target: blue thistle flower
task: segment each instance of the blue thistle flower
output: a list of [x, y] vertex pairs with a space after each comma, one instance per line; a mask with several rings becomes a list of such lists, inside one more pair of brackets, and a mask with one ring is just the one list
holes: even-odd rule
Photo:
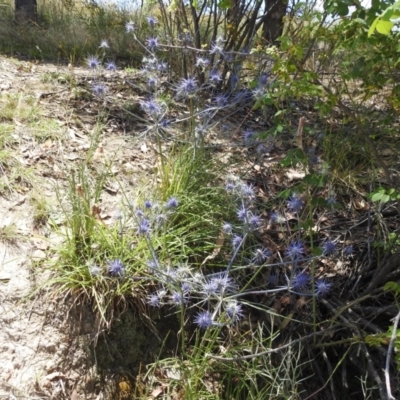
[[217, 107], [223, 107], [227, 104], [228, 100], [228, 95], [224, 94], [219, 94], [215, 97], [214, 102]]
[[211, 313], [207, 311], [202, 311], [198, 313], [194, 321], [199, 327], [201, 329], [206, 329], [212, 326], [213, 324], [213, 318]]
[[105, 66], [106, 70], [111, 71], [116, 71], [117, 69], [117, 67], [115, 63], [113, 63], [115, 62], [111, 60], [109, 61], [105, 64]]
[[319, 297], [325, 297], [329, 292], [331, 288], [332, 284], [328, 283], [325, 279], [318, 279], [315, 283], [315, 295]]
[[287, 203], [288, 209], [291, 211], [299, 213], [302, 209], [304, 207], [304, 203], [301, 199], [297, 194], [293, 194], [288, 200]]
[[237, 216], [240, 221], [245, 222], [247, 219], [247, 211], [246, 207], [242, 204], [242, 205], [237, 212]]
[[236, 187], [234, 183], [228, 182], [225, 187], [226, 191], [228, 192], [232, 192], [234, 191]]
[[150, 37], [152, 38], [148, 38], [146, 42], [147, 42], [147, 46], [151, 51], [156, 48], [157, 48], [159, 44], [158, 43], [158, 38], [156, 37]]
[[229, 223], [224, 223], [222, 227], [222, 229], [223, 233], [228, 234], [232, 234], [233, 228], [231, 224]]
[[154, 28], [157, 23], [158, 23], [157, 19], [153, 16], [148, 16], [150, 17], [146, 17], [147, 21], [151, 28]]
[[267, 74], [262, 74], [258, 79], [258, 85], [261, 86], [265, 86], [267, 84], [269, 77], [269, 75]]
[[246, 129], [243, 135], [243, 139], [246, 144], [247, 144], [251, 143], [254, 139], [255, 135], [255, 132], [253, 130], [249, 129]]
[[91, 275], [92, 276], [97, 276], [101, 274], [101, 267], [96, 264], [93, 264], [88, 266], [89, 272]]
[[255, 230], [259, 228], [261, 226], [262, 222], [262, 220], [260, 216], [256, 215], [251, 213], [249, 218], [248, 219], [249, 225], [251, 230]]
[[144, 111], [149, 115], [156, 119], [160, 118], [163, 114], [164, 110], [161, 104], [158, 102], [154, 100], [149, 100], [145, 101], [141, 101], [140, 104]]
[[329, 240], [327, 240], [323, 245], [322, 250], [323, 248], [323, 255], [325, 256], [332, 255], [336, 250], [336, 244], [333, 242]]
[[231, 292], [235, 292], [237, 290], [237, 286], [232, 278], [230, 278], [226, 272], [222, 272], [215, 274], [211, 279], [211, 281], [215, 286], [218, 293], [227, 292], [227, 291]]
[[204, 68], [208, 66], [210, 62], [210, 60], [206, 58], [202, 57], [197, 57], [196, 60], [195, 66]]
[[121, 276], [125, 273], [125, 269], [123, 264], [121, 260], [120, 259], [116, 259], [111, 261], [108, 263], [108, 272], [113, 276]]
[[179, 204], [178, 199], [177, 201], [176, 197], [172, 197], [166, 202], [165, 206], [166, 208], [171, 209], [177, 208]]
[[135, 27], [134, 23], [132, 22], [128, 22], [125, 24], [125, 28], [127, 33], [134, 32], [136, 28]]
[[173, 291], [171, 295], [171, 302], [176, 305], [180, 306], [184, 304], [187, 300], [182, 293], [181, 293], [177, 291]]
[[252, 94], [254, 98], [256, 101], [260, 100], [264, 97], [265, 93], [265, 91], [262, 87], [258, 87], [252, 91]]
[[181, 289], [184, 295], [190, 293], [192, 289], [192, 287], [188, 282], [184, 282], [181, 286]]
[[168, 68], [168, 64], [166, 62], [162, 61], [158, 63], [156, 69], [158, 70], [156, 71], [162, 72], [166, 72]]
[[241, 304], [235, 300], [227, 302], [224, 306], [225, 310], [225, 311], [229, 318], [235, 322], [239, 321], [244, 316]]
[[160, 307], [161, 303], [161, 300], [158, 294], [152, 294], [147, 297], [147, 302], [150, 306], [155, 307]]
[[270, 215], [271, 220], [275, 223], [282, 224], [286, 222], [286, 218], [281, 214], [277, 212], [272, 212]]
[[333, 195], [332, 195], [328, 197], [326, 201], [327, 203], [327, 205], [331, 206], [335, 206], [337, 203], [336, 197]]
[[241, 192], [244, 197], [252, 198], [256, 196], [255, 195], [254, 185], [244, 184], [242, 184], [240, 190], [241, 188]]
[[232, 244], [235, 250], [236, 249], [241, 245], [243, 239], [242, 236], [238, 235], [234, 235], [232, 239]]
[[96, 83], [98, 84], [93, 85], [92, 90], [95, 96], [100, 97], [105, 97], [108, 91], [107, 87], [105, 85], [101, 83]]
[[219, 83], [222, 79], [220, 72], [217, 70], [214, 69], [210, 71], [209, 79], [211, 83], [215, 85]]
[[294, 276], [292, 281], [291, 284], [291, 288], [296, 291], [302, 291], [306, 289], [307, 289], [308, 285], [310, 284], [311, 280], [310, 276], [306, 273], [304, 272], [300, 272]]
[[135, 211], [136, 216], [140, 218], [142, 218], [146, 215], [145, 214], [142, 209], [138, 208]]
[[218, 39], [217, 42], [216, 42], [211, 45], [210, 54], [218, 54], [223, 55], [223, 53], [224, 47], [222, 42], [218, 42]]
[[145, 235], [149, 233], [150, 231], [150, 225], [151, 227], [150, 221], [146, 218], [142, 218], [139, 223], [137, 233], [141, 235]]
[[196, 78], [191, 77], [187, 78], [188, 79], [183, 78], [178, 85], [176, 90], [178, 95], [180, 96], [187, 97], [193, 94], [197, 89], [197, 83], [195, 79]]
[[87, 60], [87, 64], [90, 69], [95, 69], [100, 66], [100, 62], [96, 56], [89, 56]]
[[288, 246], [286, 250], [286, 253], [287, 257], [292, 259], [295, 260], [299, 259], [304, 253], [305, 251], [303, 243], [299, 241], [292, 241]]
[[168, 220], [168, 216], [166, 214], [160, 213], [155, 216], [154, 221], [158, 228], [160, 228], [164, 226]]
[[158, 82], [157, 78], [153, 77], [149, 77], [147, 81], [147, 86], [151, 89], [155, 88], [157, 86]]
[[272, 254], [270, 250], [264, 247], [258, 249], [257, 248], [253, 254], [253, 258], [251, 260], [252, 263], [257, 265], [261, 265], [265, 262], [267, 261], [267, 260]]
[[354, 254], [354, 247], [351, 245], [350, 245], [346, 247], [345, 248], [343, 252], [345, 256], [350, 256]]
[[146, 200], [144, 203], [144, 207], [147, 209], [151, 209], [153, 207], [153, 203], [149, 200]]
[[214, 283], [212, 280], [209, 280], [202, 283], [200, 291], [206, 298], [209, 298], [213, 296], [216, 296], [218, 288], [215, 281]]

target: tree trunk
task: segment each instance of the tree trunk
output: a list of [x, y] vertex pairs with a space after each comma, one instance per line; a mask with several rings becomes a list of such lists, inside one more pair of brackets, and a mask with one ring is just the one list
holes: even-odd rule
[[36, 21], [37, 19], [37, 0], [15, 0], [15, 14], [17, 19], [21, 19], [27, 21]]
[[284, 23], [284, 18], [287, 12], [288, 0], [264, 0], [265, 8], [265, 12], [263, 20], [263, 38], [272, 44], [278, 44], [277, 39], [279, 37], [282, 35]]

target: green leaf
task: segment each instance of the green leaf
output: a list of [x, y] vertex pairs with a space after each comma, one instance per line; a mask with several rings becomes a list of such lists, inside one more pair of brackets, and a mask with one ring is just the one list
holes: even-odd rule
[[390, 196], [384, 193], [378, 192], [380, 193], [375, 193], [371, 196], [371, 200], [374, 202], [382, 201], [380, 202], [385, 203], [389, 201], [390, 200]]
[[396, 295], [399, 295], [400, 293], [400, 285], [397, 283], [392, 281], [385, 283], [384, 290], [387, 291], [391, 291], [395, 292]]
[[218, 7], [223, 10], [231, 8], [231, 0], [220, 0], [219, 4], [218, 2]]
[[394, 23], [390, 21], [379, 20], [376, 26], [376, 30], [380, 33], [384, 35], [389, 35], [390, 32], [394, 25]]

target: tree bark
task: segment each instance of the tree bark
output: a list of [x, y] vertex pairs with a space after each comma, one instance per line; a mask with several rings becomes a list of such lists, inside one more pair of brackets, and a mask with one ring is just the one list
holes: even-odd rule
[[37, 19], [37, 0], [15, 0], [15, 14], [16, 18], [20, 20], [31, 21], [36, 21]]
[[284, 23], [284, 18], [287, 12], [288, 0], [264, 0], [265, 8], [265, 12], [263, 20], [263, 38], [271, 44], [278, 45], [277, 39], [282, 35]]

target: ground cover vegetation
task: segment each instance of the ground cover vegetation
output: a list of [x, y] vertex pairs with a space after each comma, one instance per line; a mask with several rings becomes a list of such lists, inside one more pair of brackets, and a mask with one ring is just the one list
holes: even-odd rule
[[[49, 71], [41, 77], [43, 84], [56, 81], [67, 94], [67, 132], [44, 113], [43, 104], [28, 96], [0, 94], [0, 189], [3, 196], [28, 191], [35, 227], [59, 238], [46, 257], [32, 258], [32, 268], [49, 270], [48, 279], [39, 285], [33, 296], [51, 296], [68, 305], [68, 314], [90, 315], [91, 329], [88, 342], [101, 386], [78, 380], [72, 385], [56, 379], [47, 385], [53, 396], [97, 396], [110, 382], [108, 398], [225, 399], [397, 398], [399, 394], [400, 309], [397, 302], [400, 291], [398, 136], [398, 32], [368, 32], [377, 17], [387, 9], [388, 2], [374, 2], [369, 10], [360, 5], [349, 11], [350, 2], [326, 2], [320, 11], [314, 3], [289, 3], [280, 36], [269, 42], [265, 33], [262, 3], [238, 2], [232, 17], [232, 2], [145, 3], [125, 9], [113, 4], [38, 1], [38, 21], [15, 21], [12, 5], [3, 3], [0, 46], [6, 54], [30, 57], [31, 63], [56, 62], [70, 64], [64, 73]], [[48, 157], [63, 159], [51, 169], [26, 168], [15, 154], [26, 138], [17, 129], [22, 123], [37, 144], [51, 151], [54, 142], [61, 143], [58, 152]], [[39, 179], [51, 173], [54, 193], [53, 207], [42, 198]], [[149, 154], [153, 164], [140, 172], [131, 165], [142, 162], [139, 156], [121, 161], [139, 145], [144, 158]], [[0, 229], [0, 240], [11, 244], [19, 240], [18, 232], [11, 223]], [[72, 151], [68, 141], [82, 130], [89, 141]], [[101, 145], [111, 132], [124, 140], [108, 148]], [[49, 394], [38, 384], [35, 394]], [[60, 95], [43, 91], [42, 97]]]

